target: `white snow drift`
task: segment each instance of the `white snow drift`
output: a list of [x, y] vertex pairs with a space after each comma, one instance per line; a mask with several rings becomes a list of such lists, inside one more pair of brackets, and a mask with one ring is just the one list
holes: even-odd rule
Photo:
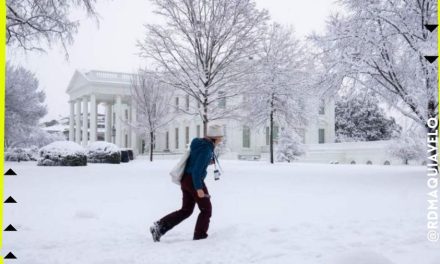
[[20, 263], [29, 264], [119, 264], [123, 263], [138, 264], [152, 263], [157, 264], [241, 264], [245, 263], [272, 264], [301, 263], [301, 264], [440, 264], [439, 245], [426, 240], [426, 167], [403, 166], [343, 165], [283, 163], [272, 166], [264, 162], [222, 161], [223, 174], [220, 181], [214, 181], [211, 170], [205, 180], [212, 198], [213, 210], [208, 239], [203, 241], [191, 241], [198, 212], [197, 206], [193, 215], [163, 237], [160, 243], [154, 243], [148, 231], [149, 224], [181, 206], [181, 190], [172, 183], [168, 173], [177, 160], [158, 160], [152, 163], [142, 158], [116, 166], [109, 164], [89, 164], [83, 167], [37, 167], [34, 162], [6, 162], [5, 168], [12, 167], [19, 177], [5, 178], [5, 190], [18, 201], [18, 205], [4, 205], [4, 224], [12, 223], [20, 232], [4, 232], [3, 252], [13, 251]]

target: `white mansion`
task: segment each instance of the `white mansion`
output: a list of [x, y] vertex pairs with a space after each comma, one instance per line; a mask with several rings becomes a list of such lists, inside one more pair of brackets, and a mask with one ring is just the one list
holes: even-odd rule
[[[69, 139], [85, 146], [90, 142], [98, 140], [98, 105], [102, 105], [104, 109], [104, 128], [101, 136], [105, 141], [114, 143], [120, 147], [132, 148], [136, 154], [142, 152], [144, 146], [143, 135], [138, 135], [128, 124], [136, 119], [136, 110], [135, 103], [131, 96], [130, 88], [132, 74], [98, 71], [81, 72], [76, 70], [66, 90], [70, 97]], [[227, 141], [227, 149], [236, 154], [260, 154], [268, 151], [269, 139], [268, 128], [258, 131], [252, 130], [236, 121], [226, 120], [214, 123], [223, 125]], [[155, 151], [176, 152], [182, 152], [193, 137], [200, 137], [203, 130], [201, 119], [197, 116], [189, 116], [182, 113], [170, 123], [167, 131], [156, 136]], [[319, 110], [319, 118], [310, 123], [306, 129], [302, 130], [303, 140], [305, 144], [334, 142], [334, 101], [329, 101]], [[174, 101], [176, 105], [180, 103], [188, 108], [191, 103], [190, 98], [184, 95], [177, 95]], [[277, 133], [278, 127], [275, 127], [275, 139]]]
[[[66, 91], [69, 95], [70, 113], [68, 124], [68, 139], [84, 146], [93, 141], [102, 140], [113, 143], [122, 148], [132, 148], [135, 154], [143, 153], [148, 146], [144, 139], [144, 135], [138, 133], [128, 125], [136, 119], [136, 109], [135, 102], [131, 97], [131, 74], [105, 71], [81, 71], [77, 70], [71, 79]], [[386, 152], [388, 142], [383, 141], [375, 142], [335, 143], [335, 121], [334, 102], [331, 98], [316, 106], [317, 118], [310, 121], [306, 127], [298, 131], [306, 145], [307, 151], [302, 160], [313, 162], [327, 162], [370, 164], [400, 164], [401, 162], [390, 157]], [[252, 129], [234, 120], [215, 121], [215, 123], [223, 126], [226, 137], [227, 158], [246, 157], [258, 157], [267, 155], [269, 148], [269, 139], [268, 128]], [[199, 117], [182, 114], [176, 117], [168, 126], [163, 133], [156, 135], [154, 151], [160, 153], [182, 153], [192, 138], [201, 136], [203, 125]], [[176, 96], [173, 101], [177, 104], [188, 107], [193, 102], [183, 94]], [[275, 127], [275, 141], [278, 128]]]

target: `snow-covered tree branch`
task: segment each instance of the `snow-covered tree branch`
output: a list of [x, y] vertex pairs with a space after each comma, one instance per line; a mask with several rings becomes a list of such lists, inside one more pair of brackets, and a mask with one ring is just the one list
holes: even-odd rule
[[34, 74], [22, 67], [16, 67], [7, 62], [6, 67], [6, 95], [5, 118], [5, 147], [26, 146], [32, 145], [36, 143], [31, 140], [38, 138], [33, 136], [36, 133], [42, 134], [44, 131], [34, 132], [41, 129], [38, 126], [39, 120], [46, 115], [47, 111], [45, 104], [44, 106], [45, 93], [39, 89], [39, 84]]
[[393, 117], [387, 117], [383, 109], [379, 105], [379, 100], [370, 94], [366, 93], [364, 94], [351, 97], [343, 97], [336, 102], [335, 115], [335, 125], [336, 139], [338, 142], [363, 141], [388, 140], [399, 135], [402, 128], [398, 125]]
[[234, 117], [239, 107], [219, 108], [217, 102], [226, 98], [232, 98], [239, 94], [241, 88], [245, 86], [248, 74], [250, 74], [250, 59], [256, 52], [256, 47], [260, 39], [262, 29], [268, 19], [267, 12], [258, 10], [254, 0], [220, 0], [216, 1], [194, 0], [152, 0], [156, 7], [156, 12], [166, 20], [166, 25], [146, 25], [146, 40], [137, 42], [143, 56], [150, 59], [157, 65], [158, 69], [166, 73], [164, 81], [192, 97], [201, 107], [195, 112], [200, 115], [204, 126], [204, 134], [206, 134], [208, 122], [213, 120]]
[[270, 140], [270, 160], [272, 164], [274, 160], [273, 142], [274, 136], [274, 125], [278, 124], [279, 126], [301, 128], [306, 124], [311, 112], [309, 98], [313, 97], [313, 89], [307, 84], [309, 73], [304, 50], [302, 48], [299, 41], [295, 39], [291, 29], [283, 27], [277, 24], [273, 24], [266, 33], [263, 40], [260, 45], [262, 50], [258, 58], [256, 58], [257, 62], [254, 68], [254, 74], [248, 90], [245, 94], [246, 101], [245, 105], [249, 123], [255, 127], [269, 126]]
[[43, 40], [49, 45], [55, 41], [59, 41], [67, 53], [66, 48], [67, 44], [73, 43], [73, 37], [77, 30], [79, 25], [79, 21], [73, 21], [68, 17], [72, 7], [79, 7], [84, 8], [88, 15], [97, 19], [97, 14], [94, 5], [97, 0], [6, 0], [6, 7], [7, 12], [6, 19], [6, 45], [20, 48], [26, 51], [37, 50], [44, 50], [41, 44]]
[[327, 70], [327, 82], [335, 89], [339, 88], [344, 79], [346, 83], [350, 80], [355, 80], [357, 85], [362, 85], [380, 95], [391, 105], [429, 131], [426, 123], [429, 118], [438, 118], [437, 64], [428, 62], [423, 56], [436, 54], [437, 34], [430, 33], [423, 25], [436, 20], [437, 0], [415, 1], [385, 0], [374, 1], [343, 0], [348, 15], [344, 17], [339, 15], [332, 16], [328, 24], [328, 33], [324, 36], [315, 35], [310, 38], [322, 48], [321, 59]]
[[145, 70], [139, 70], [137, 74], [132, 79], [131, 91], [132, 97], [136, 106], [137, 113], [136, 122], [130, 125], [142, 133], [145, 133], [150, 141], [150, 161], [153, 161], [153, 154], [155, 135], [159, 130], [165, 126], [174, 118], [170, 110], [171, 110], [170, 104], [174, 88], [169, 86], [161, 81], [158, 73]]

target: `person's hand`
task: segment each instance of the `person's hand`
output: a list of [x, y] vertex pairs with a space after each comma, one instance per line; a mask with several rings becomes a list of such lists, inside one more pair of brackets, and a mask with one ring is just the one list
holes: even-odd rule
[[204, 198], [205, 197], [205, 193], [204, 193], [203, 189], [198, 189], [197, 192], [198, 197], [200, 198]]

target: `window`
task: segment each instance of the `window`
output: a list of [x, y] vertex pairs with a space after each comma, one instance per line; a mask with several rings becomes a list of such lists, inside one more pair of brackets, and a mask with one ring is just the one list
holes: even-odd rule
[[113, 120], [112, 124], [115, 124], [115, 118], [116, 120], [115, 116], [115, 113], [113, 113]]
[[165, 138], [165, 149], [168, 150], [169, 150], [169, 133], [167, 130]]
[[266, 127], [266, 145], [270, 145], [270, 127]]
[[325, 143], [325, 129], [319, 129], [319, 139], [318, 143], [323, 144], [321, 143]]
[[278, 126], [274, 126], [273, 131], [273, 140], [276, 142], [278, 142], [279, 132], [279, 128]]
[[200, 136], [200, 132], [201, 126], [199, 125], [197, 125], [196, 130], [196, 134], [199, 139]]
[[178, 112], [179, 106], [179, 97], [176, 97], [175, 100], [175, 112]]
[[125, 134], [125, 140], [124, 144], [125, 142], [124, 147], [128, 147], [128, 136], [129, 135]]
[[219, 98], [218, 105], [219, 108], [224, 108], [226, 107], [226, 103], [225, 92], [221, 91], [218, 94]]
[[322, 98], [322, 100], [320, 100], [319, 110], [319, 114], [321, 115], [325, 115], [325, 102]]
[[128, 109], [125, 109], [125, 119], [128, 120]]
[[[277, 142], [278, 140], [279, 132], [279, 128], [278, 126], [274, 126], [273, 129], [273, 138], [274, 142]], [[266, 127], [266, 145], [270, 145], [270, 127]]]
[[188, 112], [190, 109], [190, 96], [188, 95], [187, 94], [185, 100], [186, 98], [186, 107], [185, 107]]
[[179, 128], [175, 128], [175, 148], [178, 149], [179, 147]]
[[186, 127], [185, 130], [185, 144], [189, 144], [189, 127]]
[[250, 148], [250, 128], [248, 126], [244, 126], [243, 129], [243, 148]]

